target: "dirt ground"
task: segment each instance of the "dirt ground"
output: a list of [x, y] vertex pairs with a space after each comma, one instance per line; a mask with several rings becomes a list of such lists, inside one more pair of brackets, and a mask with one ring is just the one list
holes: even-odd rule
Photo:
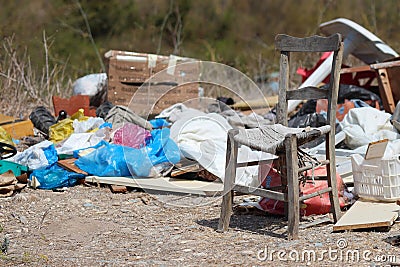
[[149, 194], [145, 192], [134, 190], [124, 194], [113, 194], [108, 187], [78, 185], [61, 192], [27, 189], [11, 197], [0, 199], [0, 243], [8, 252], [0, 254], [0, 266], [198, 266], [387, 266], [396, 259], [400, 261], [400, 248], [390, 244], [385, 239], [400, 235], [400, 224], [394, 224], [389, 231], [359, 231], [332, 233], [332, 224], [324, 224], [300, 230], [300, 240], [290, 241], [286, 240], [286, 222], [283, 218], [252, 211], [237, 210], [232, 218], [230, 230], [224, 233], [216, 232], [219, 216], [221, 199], [217, 197], [195, 197]]

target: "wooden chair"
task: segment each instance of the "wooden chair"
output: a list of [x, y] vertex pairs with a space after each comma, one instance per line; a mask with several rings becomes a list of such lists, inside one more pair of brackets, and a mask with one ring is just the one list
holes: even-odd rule
[[[332, 214], [333, 212], [335, 222], [341, 217], [338, 195], [335, 162], [335, 132], [337, 101], [343, 49], [341, 34], [335, 34], [329, 37], [314, 36], [305, 38], [298, 38], [280, 34], [275, 39], [276, 49], [280, 51], [280, 67], [279, 100], [277, 107], [277, 118], [278, 124], [270, 125], [252, 129], [235, 129], [228, 132], [225, 175], [224, 182], [224, 193], [218, 229], [219, 233], [227, 230], [232, 212], [233, 192], [235, 191], [265, 197], [272, 199], [284, 201], [286, 205], [286, 214], [288, 218], [288, 239], [297, 239], [300, 219], [300, 213], [299, 202], [324, 193], [329, 192]], [[290, 52], [327, 52], [333, 51], [333, 59], [329, 85], [327, 89], [322, 89], [314, 87], [307, 87], [289, 91], [290, 57]], [[282, 186], [278, 191], [274, 188], [256, 188], [235, 183], [236, 173], [237, 168], [258, 164], [265, 164], [265, 162], [256, 162], [238, 163], [238, 148], [241, 144], [254, 149], [277, 155], [277, 169], [280, 173]], [[325, 136], [326, 142], [326, 159], [322, 164], [326, 164], [328, 188], [309, 195], [299, 197], [299, 173], [313, 167], [309, 166], [299, 168], [298, 147], [321, 136]], [[288, 121], [288, 100], [300, 100], [321, 99], [328, 98], [328, 120], [329, 124], [318, 128], [304, 129], [287, 127]]]

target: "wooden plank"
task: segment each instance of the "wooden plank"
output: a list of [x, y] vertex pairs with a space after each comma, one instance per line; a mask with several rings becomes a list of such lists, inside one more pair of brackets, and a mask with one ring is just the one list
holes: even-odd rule
[[311, 227], [316, 226], [320, 224], [327, 223], [331, 223], [332, 221], [332, 219], [327, 216], [322, 218], [314, 220], [314, 221], [306, 223], [301, 223], [299, 227], [301, 229], [305, 229]]
[[325, 89], [321, 89], [316, 87], [305, 87], [294, 90], [288, 90], [287, 93], [287, 99], [290, 100], [304, 100], [323, 99], [327, 99], [329, 91]]
[[198, 172], [204, 169], [197, 163], [193, 164], [192, 165], [179, 167], [179, 168], [172, 171], [171, 173], [171, 177], [175, 177], [186, 173], [194, 172]]
[[276, 116], [277, 122], [285, 126], [289, 125], [288, 124], [288, 110], [287, 91], [289, 87], [290, 77], [290, 73], [289, 75], [290, 70], [289, 57], [290, 53], [289, 52], [281, 51], [280, 60], [280, 65], [279, 88], [279, 100], [276, 109]]
[[335, 51], [339, 48], [341, 41], [341, 36], [338, 34], [334, 34], [328, 37], [316, 36], [316, 35], [304, 38], [299, 38], [282, 34], [278, 34], [275, 39], [275, 45], [277, 49], [282, 51], [301, 52], [324, 52]]
[[287, 174], [286, 172], [287, 177], [288, 193], [287, 191], [288, 211], [288, 239], [298, 239], [299, 226], [300, 220], [299, 190], [298, 173], [298, 168], [297, 145], [297, 140], [295, 134], [285, 137], [286, 159], [287, 167], [286, 165]]
[[379, 227], [390, 227], [397, 218], [400, 207], [394, 202], [376, 202], [360, 199], [353, 204], [353, 205], [341, 218], [333, 227], [333, 230], [336, 231], [356, 229], [372, 228]]
[[238, 148], [239, 144], [234, 140], [234, 136], [238, 134], [238, 129], [233, 129], [228, 131], [227, 145], [226, 162], [224, 182], [224, 193], [221, 206], [221, 210], [220, 217], [217, 230], [219, 232], [223, 232], [227, 230], [229, 226], [230, 220], [232, 213], [233, 194], [233, 190], [235, 185], [235, 180], [236, 176], [237, 166]]
[[74, 163], [77, 159], [75, 158], [70, 158], [68, 159], [60, 160], [56, 163], [60, 166], [66, 169], [67, 170], [77, 173], [83, 174], [84, 175], [88, 175], [88, 173], [84, 171], [77, 167]]
[[384, 68], [399, 67], [400, 65], [400, 60], [396, 60], [398, 61], [385, 62], [372, 64], [369, 66], [373, 69], [380, 69]]
[[273, 160], [278, 158], [276, 157], [272, 157], [274, 158], [264, 159], [265, 160], [259, 159], [261, 160], [255, 161], [243, 162], [237, 163], [237, 168], [252, 166], [268, 164], [272, 164]]
[[359, 66], [346, 68], [342, 68], [340, 71], [341, 74], [352, 73], [364, 72], [368, 71], [368, 72], [372, 71], [371, 68], [371, 66], [367, 65], [362, 65], [364, 66]]
[[314, 197], [316, 196], [320, 196], [325, 193], [329, 192], [333, 189], [330, 187], [326, 187], [328, 188], [322, 189], [319, 191], [299, 197], [299, 201], [303, 201]]
[[248, 186], [238, 185], [234, 185], [234, 190], [247, 194], [251, 194], [276, 200], [283, 201], [287, 201], [287, 198], [285, 194], [283, 193], [270, 190], [268, 190], [272, 188], [266, 189], [259, 188]]
[[395, 104], [394, 100], [391, 86], [390, 81], [388, 75], [387, 69], [379, 69], [377, 70], [379, 79], [378, 78], [380, 95], [382, 100], [385, 111], [392, 113], [394, 112], [395, 108]]
[[183, 193], [198, 195], [208, 196], [212, 196], [221, 194], [223, 190], [223, 184], [215, 182], [209, 182], [193, 180], [179, 179], [166, 177], [154, 178], [123, 177], [109, 177], [87, 176], [85, 179], [86, 182], [104, 184], [108, 184], [121, 185], [129, 187], [134, 187], [151, 190], [168, 192]]
[[110, 185], [110, 189], [112, 193], [125, 193], [127, 192], [127, 188], [126, 186], [118, 185]]
[[231, 107], [235, 109], [246, 110], [251, 109], [266, 108], [275, 107], [278, 102], [278, 95], [273, 96], [267, 97], [265, 98], [260, 100], [256, 100], [242, 101], [236, 103], [231, 106]]

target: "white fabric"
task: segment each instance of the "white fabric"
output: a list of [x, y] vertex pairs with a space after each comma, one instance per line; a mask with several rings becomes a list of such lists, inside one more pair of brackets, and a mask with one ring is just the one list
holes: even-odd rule
[[399, 141], [400, 136], [397, 131], [390, 122], [391, 114], [380, 111], [374, 108], [366, 107], [356, 108], [350, 110], [341, 123], [342, 128], [346, 135], [345, 143], [352, 149], [356, 149], [360, 152], [365, 152], [368, 144], [375, 141], [381, 140], [386, 138], [390, 140], [385, 155], [396, 154], [400, 152]]
[[103, 119], [98, 117], [89, 117], [89, 119], [85, 121], [79, 121], [75, 119], [73, 122], [74, 133], [84, 133], [95, 129], [99, 127], [103, 124], [105, 123]]
[[111, 129], [107, 128], [103, 128], [93, 133], [74, 133], [69, 136], [65, 141], [63, 141], [61, 145], [56, 148], [57, 154], [65, 154], [72, 155], [75, 150], [91, 147], [97, 145], [100, 141], [105, 140], [107, 141], [110, 137], [109, 130]]
[[174, 122], [184, 117], [193, 117], [207, 114], [199, 110], [187, 107], [187, 106], [182, 103], [178, 103], [169, 107], [164, 110], [158, 115], [157, 114], [156, 118], [163, 118], [167, 119], [172, 122]]
[[[183, 156], [192, 159], [196, 160], [199, 164], [210, 172], [223, 180], [225, 171], [227, 136], [227, 132], [232, 128], [224, 117], [215, 113], [211, 113], [189, 118], [185, 115], [171, 126], [171, 137], [177, 144]], [[236, 182], [239, 184], [256, 186], [259, 185], [258, 172], [258, 166], [251, 166], [253, 167], [239, 168], [237, 170]], [[238, 154], [238, 162], [250, 159], [259, 160], [263, 154], [264, 157], [267, 153], [256, 152], [245, 146], [240, 146]]]

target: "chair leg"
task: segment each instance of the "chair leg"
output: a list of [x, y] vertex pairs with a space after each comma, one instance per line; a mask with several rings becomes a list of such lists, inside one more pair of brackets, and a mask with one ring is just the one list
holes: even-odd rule
[[228, 132], [227, 146], [226, 161], [226, 170], [225, 170], [223, 198], [221, 206], [221, 212], [217, 232], [223, 232], [227, 230], [229, 226], [230, 220], [232, 214], [233, 192], [234, 185], [235, 183], [237, 162], [238, 148], [238, 143], [234, 141], [234, 136], [237, 132], [236, 130], [232, 130]]
[[221, 207], [221, 212], [217, 231], [219, 232], [223, 232], [227, 230], [229, 226], [230, 220], [232, 213], [233, 192], [232, 190], [231, 190], [224, 194]]
[[299, 193], [298, 169], [297, 146], [297, 140], [295, 135], [290, 135], [285, 138], [286, 156], [286, 161], [288, 193], [287, 192], [288, 200], [288, 239], [298, 239], [300, 216]]
[[326, 157], [329, 161], [329, 163], [326, 167], [327, 171], [327, 178], [328, 186], [332, 188], [333, 189], [329, 192], [331, 207], [331, 212], [333, 213], [334, 221], [335, 222], [336, 222], [340, 219], [341, 215], [338, 192], [336, 176], [335, 152], [335, 148], [334, 146], [335, 142], [334, 139], [334, 135], [330, 133], [326, 133]]

